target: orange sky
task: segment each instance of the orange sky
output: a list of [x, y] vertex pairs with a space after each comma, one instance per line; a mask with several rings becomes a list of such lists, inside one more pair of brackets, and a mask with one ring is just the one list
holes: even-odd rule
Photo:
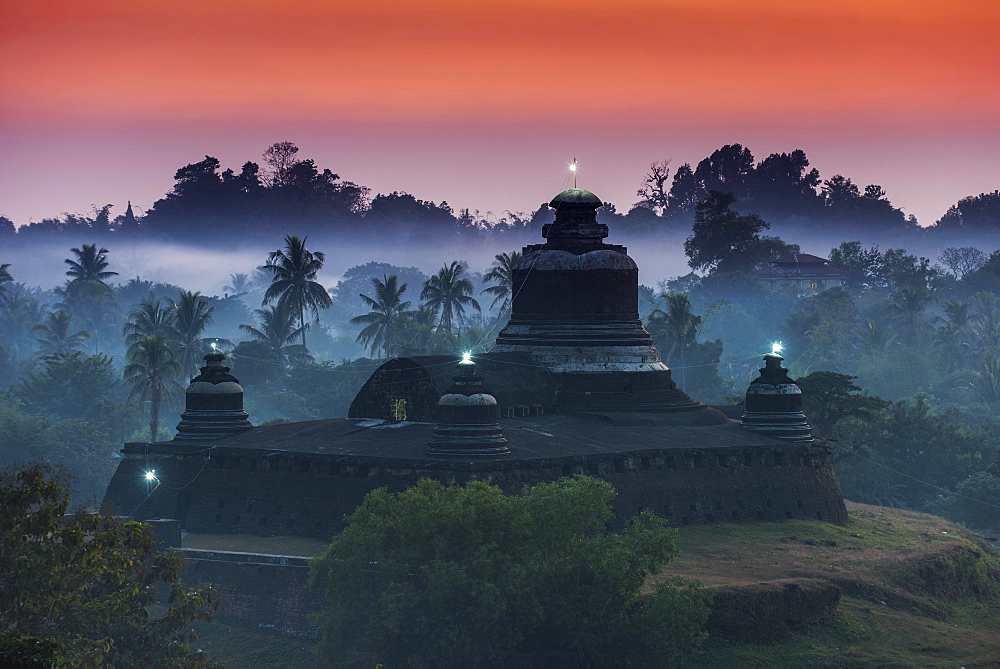
[[[37, 218], [122, 196], [122, 179], [148, 199], [168, 190], [173, 169], [207, 154], [254, 160], [270, 142], [289, 139], [343, 175], [382, 189], [428, 189], [419, 196], [488, 208], [499, 206], [462, 179], [468, 165], [447, 170], [448, 161], [438, 156], [417, 180], [393, 182], [373, 170], [402, 145], [414, 155], [456, 143], [455, 162], [470, 160], [453, 134], [457, 127], [474, 139], [484, 163], [492, 161], [508, 193], [525, 190], [507, 176], [518, 158], [489, 158], [520, 142], [522, 160], [548, 160], [532, 146], [558, 135], [548, 169], [582, 153], [624, 208], [650, 160], [696, 161], [725, 142], [744, 142], [762, 159], [770, 151], [804, 148], [824, 175], [867, 173], [873, 140], [891, 154], [896, 141], [907, 158], [879, 177], [895, 203], [917, 210], [926, 224], [959, 197], [1000, 186], [995, 158], [1000, 110], [1000, 0], [844, 0], [825, 4], [776, 0], [477, 1], [431, 0], [414, 1], [116, 0], [67, 1], [7, 0], [0, 11], [0, 138], [10, 149], [0, 152], [0, 214]], [[91, 187], [89, 201], [76, 183], [67, 197], [47, 186], [48, 203], [27, 201], [41, 195], [45, 174], [32, 171], [31, 150], [74, 166], [111, 141], [132, 160], [140, 153], [141, 174], [115, 175], [111, 155], [96, 160], [99, 174], [79, 175]], [[915, 145], [930, 160], [971, 159], [967, 191], [942, 192], [933, 203], [906, 202], [907, 193], [927, 197], [911, 164]], [[369, 152], [362, 160], [326, 148], [323, 134], [338, 133], [338, 145]], [[540, 200], [532, 192], [525, 205], [516, 195], [507, 207], [526, 208]], [[347, 136], [367, 139], [356, 148]]]

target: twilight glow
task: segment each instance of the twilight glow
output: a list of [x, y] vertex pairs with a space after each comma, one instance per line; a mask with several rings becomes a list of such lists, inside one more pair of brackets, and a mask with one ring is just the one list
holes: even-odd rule
[[624, 0], [620, 2], [520, 0], [485, 3], [435, 0], [353, 3], [325, 0], [278, 3], [263, 0], [211, 1], [39, 0], [7, 4], [0, 27], [0, 184], [0, 212], [20, 223], [112, 201], [120, 214], [128, 197], [144, 209], [171, 187], [173, 171], [210, 153], [230, 168], [254, 159], [273, 141], [292, 140], [317, 163], [378, 191], [407, 190], [422, 198], [493, 211], [534, 208], [561, 187], [574, 155], [580, 158], [579, 184], [626, 209], [650, 161], [696, 162], [724, 143], [741, 142], [760, 160], [771, 152], [803, 148], [825, 178], [842, 171], [857, 182], [883, 184], [891, 200], [928, 225], [960, 197], [997, 188], [1000, 104], [999, 2], [989, 1], [846, 0], [823, 6], [787, 0]]

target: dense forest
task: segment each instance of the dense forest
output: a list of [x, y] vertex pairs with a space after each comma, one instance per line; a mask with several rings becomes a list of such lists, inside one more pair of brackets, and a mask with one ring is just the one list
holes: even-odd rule
[[[385, 356], [487, 351], [510, 311], [511, 271], [522, 240], [537, 241], [548, 208], [497, 219], [396, 193], [377, 196], [298, 156], [296, 146], [284, 142], [267, 149], [264, 171], [254, 162], [225, 172], [214, 157], [179, 169], [173, 190], [142, 215], [110, 216], [110, 206], [24, 226], [0, 225], [6, 239], [62, 243], [64, 263], [45, 267], [50, 276], [65, 272], [65, 282], [51, 289], [25, 284], [18, 274], [39, 261], [4, 241], [0, 264], [0, 461], [39, 459], [64, 464], [77, 475], [82, 499], [100, 497], [122, 442], [169, 438], [178, 419], [183, 388], [211, 348], [224, 350], [246, 390], [247, 408], [254, 423], [343, 416], [359, 386]], [[749, 150], [730, 144], [693, 167], [655, 163], [638, 191], [639, 203], [624, 215], [608, 204], [600, 213], [613, 229], [648, 234], [669, 230], [682, 243], [690, 273], [662, 277], [640, 291], [639, 312], [679, 385], [695, 398], [712, 403], [738, 403], [772, 341], [782, 341], [787, 364], [803, 389], [815, 435], [832, 439], [838, 476], [849, 499], [936, 512], [975, 526], [1000, 526], [1000, 272], [1000, 254], [955, 241], [960, 230], [995, 231], [1000, 225], [1000, 193], [960, 200], [928, 231], [890, 204], [877, 184], [861, 189], [841, 175], [823, 181], [801, 151], [772, 155], [757, 164]], [[196, 287], [118, 275], [111, 240], [171, 241], [207, 233], [263, 239], [271, 250], [250, 266], [228, 265], [229, 280], [220, 295], [201, 294]], [[337, 283], [323, 286], [318, 276], [327, 261], [332, 231], [343, 246], [365, 233], [391, 241], [467, 236], [505, 247], [488, 267], [450, 259], [433, 271], [362, 257], [335, 269]], [[783, 255], [801, 251], [799, 233], [813, 225], [839, 237], [825, 255], [849, 276], [844, 286], [810, 294], [766, 288], [753, 274]], [[899, 243], [948, 230], [948, 246], [930, 258], [871, 242], [871, 229], [882, 229]]]
[[[295, 230], [299, 235], [334, 234], [344, 241], [375, 237], [399, 242], [409, 240], [502, 240], [516, 243], [536, 237], [551, 215], [543, 203], [533, 212], [504, 211], [500, 214], [463, 209], [456, 212], [447, 202], [424, 201], [404, 192], [372, 195], [371, 189], [341, 178], [338, 174], [299, 156], [299, 148], [291, 142], [279, 142], [266, 149], [260, 163], [247, 161], [237, 170], [223, 167], [212, 155], [176, 170], [172, 189], [138, 216], [132, 208], [112, 217], [112, 204], [95, 205], [88, 214], [70, 213], [18, 225], [0, 215], [0, 239], [39, 240], [61, 235], [99, 240], [116, 236], [130, 236], [159, 241], [188, 241], [237, 235], [244, 239], [269, 239], [275, 230]], [[840, 173], [824, 179], [802, 149], [772, 154], [758, 162], [750, 150], [737, 143], [723, 146], [696, 164], [684, 163], [671, 171], [670, 160], [654, 162], [641, 180], [636, 202], [622, 211], [610, 203], [599, 212], [603, 221], [625, 236], [687, 232], [693, 222], [696, 205], [712, 191], [731, 192], [741, 213], [755, 213], [784, 231], [800, 234], [819, 233], [870, 239], [903, 239], [942, 234], [978, 234], [996, 232], [1000, 225], [1000, 191], [967, 197], [956, 203], [933, 224], [924, 228], [890, 201], [881, 185], [858, 185]]]

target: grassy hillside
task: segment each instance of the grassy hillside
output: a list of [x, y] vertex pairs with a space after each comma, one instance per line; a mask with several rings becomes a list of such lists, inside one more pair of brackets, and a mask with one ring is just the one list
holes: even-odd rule
[[[716, 629], [691, 664], [699, 667], [892, 665], [897, 666], [1000, 666], [1000, 556], [979, 538], [936, 516], [849, 503], [850, 522], [843, 528], [816, 521], [696, 526], [680, 528], [681, 555], [665, 573], [695, 577], [717, 588], [717, 615], [712, 620], [730, 625], [726, 632]], [[202, 646], [233, 667], [322, 667], [310, 654], [310, 644], [214, 624], [201, 626]], [[839, 587], [839, 606], [832, 610]], [[823, 619], [807, 625], [810, 616]]]
[[[726, 524], [681, 528], [680, 538], [681, 555], [667, 572], [684, 574], [718, 587], [751, 592], [760, 582], [799, 583], [831, 582], [842, 590], [838, 611], [830, 618], [768, 644], [749, 643], [713, 634], [694, 664], [701, 666], [838, 666], [868, 664], [920, 666], [939, 665], [1000, 665], [1000, 556], [978, 537], [941, 518], [912, 512], [848, 503], [850, 521], [845, 528], [814, 521], [749, 524]], [[769, 634], [766, 608], [746, 601], [746, 615], [762, 623], [761, 639], [778, 636]]]

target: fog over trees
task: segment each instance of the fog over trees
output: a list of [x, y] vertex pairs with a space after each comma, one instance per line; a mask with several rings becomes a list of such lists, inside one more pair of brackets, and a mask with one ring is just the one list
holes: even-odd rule
[[[385, 356], [487, 351], [509, 315], [512, 273], [521, 245], [541, 241], [541, 227], [553, 217], [547, 207], [499, 215], [462, 210], [400, 192], [376, 194], [301, 156], [296, 145], [285, 141], [268, 148], [262, 160], [229, 170], [213, 157], [177, 169], [173, 188], [145, 212], [134, 208], [114, 217], [110, 204], [21, 226], [0, 222], [0, 460], [44, 459], [65, 464], [79, 474], [81, 498], [100, 497], [122, 442], [171, 436], [179, 414], [179, 393], [212, 345], [228, 353], [254, 423], [344, 416], [357, 390]], [[833, 438], [838, 473], [848, 499], [934, 511], [971, 523], [1000, 524], [994, 505], [1000, 495], [1000, 281], [1000, 194], [964, 197], [931, 226], [922, 229], [875, 184], [856, 184], [846, 175], [823, 176], [800, 149], [756, 159], [747, 147], [731, 143], [694, 164], [657, 160], [637, 183], [637, 202], [622, 213], [610, 202], [598, 213], [615, 242], [627, 242], [641, 269], [640, 315], [680, 386], [696, 399], [712, 403], [738, 402], [773, 340], [784, 342], [786, 364], [803, 385], [817, 435]], [[754, 274], [781, 256], [800, 251], [822, 256], [847, 274], [844, 286], [821, 291], [769, 290]]]

